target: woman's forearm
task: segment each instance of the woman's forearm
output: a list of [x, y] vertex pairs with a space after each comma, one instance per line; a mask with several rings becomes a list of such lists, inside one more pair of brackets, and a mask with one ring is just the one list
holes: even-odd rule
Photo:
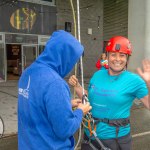
[[[79, 83], [75, 86], [74, 87], [75, 91], [78, 97], [82, 99], [83, 93], [87, 95], [87, 91], [84, 89], [82, 87]], [[84, 92], [82, 91], [84, 90]]]

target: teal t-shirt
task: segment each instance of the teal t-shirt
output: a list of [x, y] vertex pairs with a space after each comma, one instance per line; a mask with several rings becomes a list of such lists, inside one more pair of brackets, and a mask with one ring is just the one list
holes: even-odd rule
[[[120, 75], [114, 76], [109, 75], [108, 70], [100, 70], [95, 73], [91, 79], [90, 82], [88, 89], [88, 96], [90, 103], [92, 107], [92, 113], [93, 117], [99, 118], [104, 119], [102, 118], [113, 119], [117, 119], [130, 117], [130, 109], [132, 106], [134, 99], [136, 98], [140, 99], [147, 95], [148, 95], [148, 90], [145, 82], [139, 75], [132, 73], [128, 71], [123, 71]], [[96, 131], [97, 135], [100, 139], [105, 139], [116, 138], [116, 128], [108, 125], [108, 124], [100, 122], [97, 125]], [[127, 127], [120, 127], [118, 137], [120, 137], [126, 135], [130, 132], [130, 125], [125, 126]], [[89, 130], [85, 129], [86, 134], [89, 135]]]

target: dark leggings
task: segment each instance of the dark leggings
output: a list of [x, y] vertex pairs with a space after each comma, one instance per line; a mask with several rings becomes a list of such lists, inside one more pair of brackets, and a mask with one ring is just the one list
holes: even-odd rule
[[[112, 139], [102, 140], [101, 141], [104, 145], [112, 150], [131, 150], [132, 144], [132, 139], [130, 134], [127, 135], [116, 139]], [[85, 134], [84, 136], [84, 140], [81, 144], [81, 150], [93, 150], [92, 148], [86, 141], [90, 140], [89, 139]], [[99, 150], [101, 150], [101, 148], [99, 144], [98, 144], [96, 140], [91, 140], [91, 142], [94, 146], [95, 147]]]

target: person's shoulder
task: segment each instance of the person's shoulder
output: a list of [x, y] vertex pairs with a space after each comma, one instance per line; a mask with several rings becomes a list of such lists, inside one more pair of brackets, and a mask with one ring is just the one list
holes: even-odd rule
[[129, 78], [137, 80], [139, 80], [143, 81], [143, 80], [139, 74], [129, 71], [125, 71], [125, 75]]
[[107, 69], [102, 69], [95, 72], [96, 73], [100, 74], [104, 74], [108, 73], [108, 70]]
[[38, 69], [39, 73], [37, 73], [37, 76], [35, 73], [35, 77], [38, 77], [40, 81], [41, 80], [43, 83], [44, 85], [44, 83], [47, 84], [52, 84], [53, 82], [57, 83], [56, 82], [60, 83], [64, 81], [63, 80], [62, 78], [56, 71], [49, 67], [42, 67]]
[[107, 69], [101, 69], [97, 71], [96, 71], [93, 76], [96, 76], [105, 75], [109, 72], [108, 71]]
[[125, 71], [125, 74], [129, 76], [138, 77], [139, 75], [133, 72], [129, 71]]

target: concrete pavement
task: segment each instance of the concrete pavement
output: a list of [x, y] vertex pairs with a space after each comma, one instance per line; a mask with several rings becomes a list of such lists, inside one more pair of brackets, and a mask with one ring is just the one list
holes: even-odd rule
[[[18, 81], [10, 81], [0, 83], [0, 115], [3, 119], [5, 127], [3, 139], [0, 139], [0, 150], [17, 150], [17, 87]], [[134, 105], [131, 111], [131, 131], [133, 138], [133, 150], [150, 150], [150, 111], [146, 110], [141, 103], [137, 100], [136, 100]], [[89, 80], [89, 79], [85, 79], [85, 86], [86, 88]]]

